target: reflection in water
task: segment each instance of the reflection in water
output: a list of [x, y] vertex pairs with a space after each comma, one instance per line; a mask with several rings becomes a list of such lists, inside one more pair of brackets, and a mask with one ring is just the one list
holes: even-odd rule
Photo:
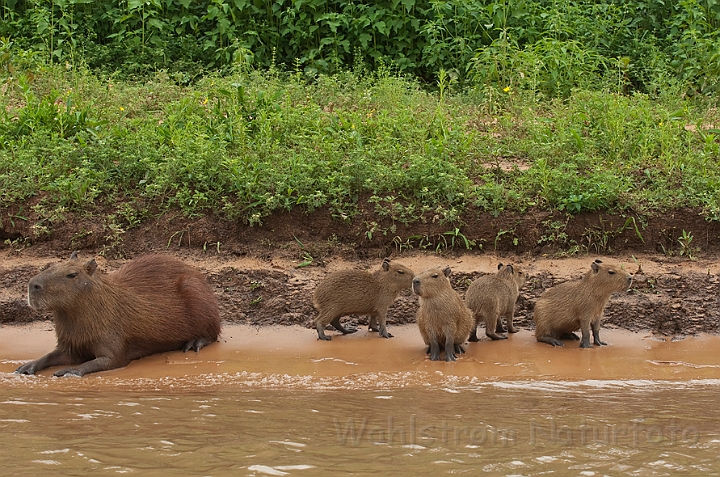
[[0, 467], [5, 475], [52, 473], [58, 475], [95, 473], [157, 475], [180, 473], [196, 475], [323, 475], [389, 473], [395, 475], [466, 474], [483, 471], [498, 475], [642, 475], [720, 474], [720, 417], [715, 382], [546, 382], [503, 382], [464, 386], [442, 385], [350, 390], [330, 389], [237, 387], [177, 392], [171, 390], [127, 391], [57, 390], [22, 388], [0, 390]]

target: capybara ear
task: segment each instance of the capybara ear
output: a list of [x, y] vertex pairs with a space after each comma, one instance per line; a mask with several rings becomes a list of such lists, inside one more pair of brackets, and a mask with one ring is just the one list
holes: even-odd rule
[[591, 264], [591, 268], [596, 274], [599, 270], [599, 266], [598, 263], [603, 263], [596, 260]]
[[512, 275], [513, 273], [514, 275], [514, 269], [512, 265], [508, 265], [507, 267], [508, 267]]
[[77, 252], [78, 251], [74, 251], [71, 253], [70, 260], [76, 260], [78, 259]]
[[443, 272], [446, 277], [449, 277], [451, 275], [452, 271], [450, 267], [446, 267], [443, 271]]
[[88, 275], [92, 275], [96, 270], [97, 269], [97, 265], [96, 260], [92, 259], [86, 263], [85, 266], [86, 271]]
[[502, 263], [499, 263], [497, 267], [498, 270], [502, 269], [503, 265]]
[[602, 263], [603, 263], [600, 259], [596, 259], [594, 262], [599, 264]]
[[389, 270], [390, 260], [389, 258], [385, 258], [382, 263], [382, 268], [384, 271], [388, 271]]

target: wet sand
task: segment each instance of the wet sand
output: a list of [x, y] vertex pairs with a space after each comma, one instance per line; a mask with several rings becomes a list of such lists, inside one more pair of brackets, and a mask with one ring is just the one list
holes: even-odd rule
[[564, 348], [555, 348], [536, 342], [531, 332], [522, 330], [505, 341], [484, 341], [465, 345], [467, 352], [454, 363], [432, 362], [427, 357], [416, 325], [392, 326], [393, 339], [386, 340], [364, 330], [345, 336], [329, 333], [334, 339], [329, 342], [318, 341], [314, 330], [293, 326], [279, 326], [256, 328], [243, 325], [225, 325], [220, 340], [197, 353], [170, 352], [151, 356], [133, 362], [125, 368], [89, 375], [82, 378], [51, 378], [54, 369], [44, 370], [36, 376], [20, 376], [11, 373], [23, 362], [40, 357], [54, 348], [55, 338], [52, 323], [42, 322], [24, 326], [7, 326], [0, 328], [0, 386], [39, 386], [61, 389], [120, 387], [147, 388], [249, 386], [327, 388], [367, 388], [421, 386], [488, 381], [636, 381], [640, 380], [675, 381], [720, 379], [720, 336], [705, 335], [674, 341], [657, 340], [648, 333], [635, 333], [620, 329], [603, 329], [601, 337], [611, 345], [592, 349], [579, 349], [576, 342], [567, 341]]

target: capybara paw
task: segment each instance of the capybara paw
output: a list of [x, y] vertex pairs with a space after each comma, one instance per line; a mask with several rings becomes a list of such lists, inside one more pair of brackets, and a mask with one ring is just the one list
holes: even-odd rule
[[519, 330], [518, 329], [513, 327], [514, 328], [508, 328], [507, 332], [512, 333], [517, 333]]
[[601, 341], [599, 340], [595, 340], [594, 343], [595, 345], [600, 346], [606, 346], [608, 345], [607, 342]]
[[354, 333], [358, 331], [356, 328], [345, 328], [344, 331], [341, 332], [344, 334], [350, 334]]
[[319, 340], [330, 341], [332, 340], [332, 337], [325, 335], [319, 335], [318, 338]]
[[203, 338], [198, 338], [187, 341], [182, 349], [183, 352], [187, 352], [193, 350], [197, 352], [205, 346], [211, 343], [213, 341]]
[[370, 326], [368, 327], [368, 331], [377, 332], [379, 332], [379, 328]]
[[488, 335], [492, 340], [506, 340], [509, 338], [505, 335], [492, 334]]
[[390, 333], [386, 331], [385, 333], [380, 333], [380, 336], [384, 338], [393, 338], [394, 336]]
[[29, 362], [19, 367], [15, 370], [15, 374], [17, 374], [34, 375], [36, 370], [35, 367], [34, 362]]
[[78, 369], [73, 368], [70, 368], [66, 369], [60, 370], [54, 373], [53, 376], [58, 377], [70, 376], [75, 377], [82, 377], [84, 373], [83, 373]]
[[446, 362], [449, 362], [456, 361], [456, 356], [453, 354], [446, 354]]
[[579, 346], [579, 348], [583, 348], [587, 349], [588, 348], [592, 348], [592, 347], [589, 342], [581, 342]]

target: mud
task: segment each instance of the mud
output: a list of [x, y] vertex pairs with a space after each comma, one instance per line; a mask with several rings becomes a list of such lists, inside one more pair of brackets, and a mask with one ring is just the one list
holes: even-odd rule
[[232, 324], [226, 326], [219, 341], [196, 353], [168, 352], [133, 361], [126, 367], [86, 376], [82, 379], [51, 379], [53, 369], [43, 370], [35, 376], [23, 376], [11, 374], [17, 366], [46, 352], [55, 345], [52, 323], [40, 322], [35, 324], [0, 327], [0, 382], [4, 388], [40, 388], [54, 390], [128, 389], [139, 391], [163, 389], [226, 389], [238, 388], [371, 389], [440, 386], [469, 386], [489, 382], [614, 381], [631, 382], [640, 380], [667, 381], [720, 380], [720, 366], [713, 350], [720, 349], [720, 336], [703, 335], [676, 341], [658, 339], [649, 333], [635, 333], [616, 328], [603, 330], [610, 346], [586, 350], [571, 346], [555, 348], [536, 342], [531, 332], [523, 330], [503, 342], [489, 341], [468, 344], [456, 363], [434, 362], [428, 360], [418, 329], [414, 324], [396, 327], [393, 340], [380, 339], [373, 333], [362, 331], [352, 335], [338, 336], [330, 342], [318, 342], [315, 331], [296, 326], [254, 327]]
[[[377, 269], [380, 259], [348, 259], [341, 255], [329, 256], [322, 261], [306, 264], [307, 260], [294, 259], [280, 250], [266, 256], [240, 257], [215, 251], [166, 251], [205, 270], [220, 302], [222, 320], [226, 323], [242, 324], [255, 326], [290, 325], [312, 327], [316, 313], [311, 301], [312, 292], [319, 281], [330, 272], [346, 268]], [[678, 338], [703, 333], [720, 333], [720, 261], [715, 256], [692, 260], [658, 255], [616, 255], [599, 257], [619, 264], [636, 276], [628, 293], [614, 294], [605, 310], [603, 323], [631, 331], [648, 331], [657, 336]], [[471, 282], [482, 274], [494, 273], [499, 262], [513, 262], [527, 271], [528, 281], [520, 293], [515, 314], [515, 324], [521, 329], [533, 331], [532, 311], [535, 301], [547, 288], [564, 281], [580, 278], [596, 255], [585, 255], [569, 258], [550, 258], [542, 256], [474, 253], [443, 255], [431, 252], [411, 251], [393, 256], [414, 270], [419, 271], [435, 266], [449, 266], [454, 270], [451, 279], [455, 288], [462, 296]], [[65, 253], [45, 255], [32, 248], [19, 251], [7, 248], [0, 252], [0, 324], [17, 324], [49, 319], [48, 315], [37, 312], [27, 305], [26, 290], [28, 280], [51, 263], [67, 258]], [[418, 305], [417, 298], [405, 290], [389, 310], [388, 323], [392, 334], [392, 327], [414, 322]], [[80, 257], [96, 257], [100, 270], [109, 271], [119, 268], [126, 259], [109, 259], [94, 253], [80, 251]], [[367, 317], [343, 318], [345, 324], [367, 326]]]

